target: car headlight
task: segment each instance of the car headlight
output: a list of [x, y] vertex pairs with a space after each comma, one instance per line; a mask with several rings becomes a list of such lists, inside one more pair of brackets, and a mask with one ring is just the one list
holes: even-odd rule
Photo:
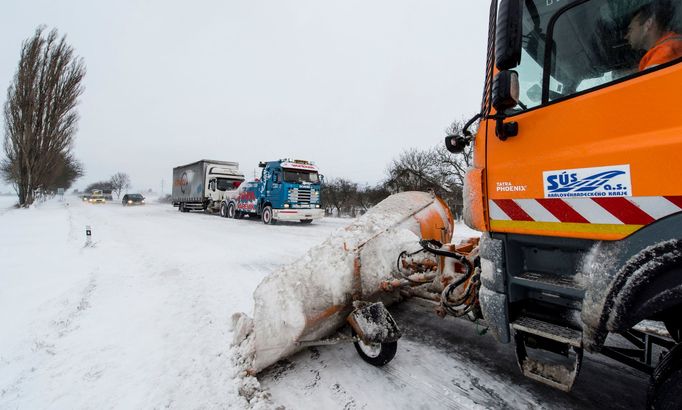
[[290, 205], [288, 204], [284, 204], [284, 208], [289, 208]]
[[128, 200], [127, 202], [128, 204], [132, 204], [134, 202], [132, 200]]
[[320, 208], [320, 206], [321, 205], [317, 204], [316, 203], [315, 208]]

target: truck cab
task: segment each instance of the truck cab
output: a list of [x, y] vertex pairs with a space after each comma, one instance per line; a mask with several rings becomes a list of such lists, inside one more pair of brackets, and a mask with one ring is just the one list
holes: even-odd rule
[[282, 221], [309, 223], [324, 216], [324, 210], [320, 208], [320, 199], [321, 177], [316, 166], [309, 161], [301, 160], [282, 159], [277, 161], [261, 162], [258, 166], [262, 168], [260, 180], [248, 182], [246, 186], [226, 201], [223, 216], [238, 218], [247, 214], [259, 216], [266, 225]]
[[173, 168], [173, 176], [172, 199], [173, 203], [180, 211], [185, 212], [192, 210], [200, 210], [214, 212], [218, 212], [225, 198], [226, 192], [234, 190], [244, 181], [244, 176], [239, 170], [239, 163], [231, 161], [203, 160]]
[[243, 176], [240, 175], [231, 170], [226, 170], [219, 167], [209, 167], [207, 170], [206, 185], [205, 190], [208, 204], [207, 207], [213, 210], [217, 210], [221, 203], [225, 198], [226, 192], [233, 190], [239, 187], [243, 180]]
[[[679, 346], [682, 323], [682, 183], [682, 164], [677, 157], [682, 150], [682, 118], [678, 99], [682, 76], [682, 4], [667, 0], [494, 0], [491, 6], [487, 69], [481, 112], [468, 123], [462, 135], [445, 139], [447, 148], [458, 153], [472, 141], [475, 161], [465, 180], [465, 221], [470, 227], [483, 231], [480, 253], [480, 306], [490, 329], [501, 343], [515, 342], [520, 369], [528, 377], [566, 391], [571, 389], [580, 368], [583, 350], [601, 353], [653, 376], [649, 402], [655, 408], [667, 402], [682, 408], [682, 350]], [[643, 62], [661, 45], [680, 52], [650, 66]], [[645, 319], [663, 323], [669, 332], [645, 332], [637, 325]], [[632, 344], [629, 350], [606, 343], [611, 333]], [[657, 363], [652, 357], [653, 343], [667, 352], [668, 358]], [[476, 120], [481, 120], [475, 137], [467, 130]], [[647, 33], [652, 36], [655, 28], [658, 40], [638, 41]], [[566, 361], [544, 361], [546, 352]]]

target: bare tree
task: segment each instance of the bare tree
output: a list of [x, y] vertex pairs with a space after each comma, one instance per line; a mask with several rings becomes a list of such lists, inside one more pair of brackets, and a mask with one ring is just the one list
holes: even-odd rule
[[[473, 150], [471, 145], [467, 147], [462, 154], [453, 154], [447, 151], [444, 144], [439, 144], [431, 148], [423, 149], [408, 149], [402, 152], [398, 158], [393, 160], [387, 169], [387, 178], [383, 184], [390, 192], [398, 192], [411, 190], [422, 191], [433, 191], [447, 202], [455, 215], [461, 214], [463, 205], [462, 197], [463, 185], [467, 170], [473, 163]], [[447, 135], [461, 134], [465, 121], [454, 121], [445, 131]], [[470, 132], [475, 133], [476, 129], [471, 128]]]
[[322, 185], [322, 190], [321, 195], [322, 205], [328, 214], [332, 214], [334, 209], [336, 209], [337, 215], [341, 216], [343, 212], [353, 214], [353, 202], [357, 193], [357, 184], [349, 180], [341, 178], [335, 178]]
[[110, 182], [113, 192], [115, 192], [118, 198], [120, 198], [121, 191], [129, 189], [131, 185], [130, 178], [126, 173], [119, 172], [111, 177]]
[[390, 195], [387, 189], [381, 184], [374, 186], [369, 186], [359, 187], [356, 196], [356, 207], [358, 207], [363, 214], [366, 211], [370, 208], [377, 204]]
[[44, 27], [39, 27], [32, 38], [25, 41], [22, 45], [18, 69], [8, 89], [6, 102], [4, 106], [5, 134], [3, 147], [6, 157], [0, 164], [0, 171], [4, 179], [13, 185], [19, 197], [20, 206], [29, 206], [33, 201], [33, 193], [36, 188], [48, 186], [54, 176], [54, 170], [71, 157], [70, 153], [77, 128], [78, 115], [76, 109], [83, 88], [81, 84], [85, 74], [85, 68], [82, 59], [75, 57], [73, 50], [66, 42], [65, 36], [59, 39], [56, 29], [44, 35]]
[[403, 151], [397, 159], [394, 159], [387, 169], [388, 178], [385, 182], [385, 186], [392, 192], [397, 192], [413, 190], [420, 191], [446, 191], [448, 190], [443, 180], [443, 175], [440, 175], [438, 165], [432, 149], [420, 149], [412, 148]]
[[84, 190], [84, 192], [90, 194], [93, 190], [112, 191], [114, 190], [110, 181], [97, 181], [99, 182], [92, 183], [87, 186]]

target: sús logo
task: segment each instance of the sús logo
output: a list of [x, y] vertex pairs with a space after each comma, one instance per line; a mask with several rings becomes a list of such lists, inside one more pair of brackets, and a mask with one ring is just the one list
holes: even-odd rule
[[629, 165], [617, 165], [619, 166], [588, 168], [565, 170], [549, 171], [543, 172], [544, 186], [545, 197], [581, 197], [631, 196], [631, 181]]

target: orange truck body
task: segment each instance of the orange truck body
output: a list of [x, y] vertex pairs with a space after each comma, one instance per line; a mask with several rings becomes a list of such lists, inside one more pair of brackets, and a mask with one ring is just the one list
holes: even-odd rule
[[[481, 119], [473, 141], [465, 128], [462, 136], [446, 137], [446, 147], [456, 154], [472, 141], [475, 160], [464, 181], [464, 220], [471, 227], [481, 231], [479, 308], [493, 335], [502, 343], [515, 342], [518, 363], [525, 376], [569, 392], [580, 368], [583, 350], [599, 352], [646, 373], [659, 375], [650, 387], [649, 402], [654, 409], [659, 403], [674, 401], [676, 409], [682, 407], [682, 392], [665, 386], [682, 385], [682, 177], [682, 112], [679, 95], [682, 88], [682, 56], [638, 72], [638, 44], [632, 44], [641, 21], [647, 21], [650, 33], [654, 24], [682, 25], [682, 5], [677, 2], [668, 3], [668, 14], [659, 12], [667, 0], [566, 0], [492, 0], [485, 90], [481, 112], [466, 125]], [[566, 368], [529, 357], [526, 346], [573, 359]], [[638, 360], [607, 344], [608, 334], [620, 334], [633, 343]], [[636, 329], [643, 320], [660, 321], [669, 333], [652, 335]], [[652, 361], [652, 343], [656, 343], [671, 359]], [[679, 374], [677, 381], [664, 382], [671, 374]]]
[[[519, 135], [503, 142], [495, 136], [495, 121], [491, 119], [482, 122], [475, 141], [474, 169], [468, 176], [469, 188], [475, 191], [468, 197], [473, 199], [469, 205], [477, 213], [470, 222], [474, 227], [485, 231], [605, 240], [619, 240], [654, 222], [667, 216], [682, 207], [682, 169], [682, 113], [678, 94], [671, 85], [682, 88], [682, 65], [678, 64], [666, 69], [645, 75], [558, 103], [525, 112], [513, 117], [519, 124]], [[545, 198], [543, 173], [547, 171], [603, 167], [628, 165], [631, 178], [631, 197], [605, 197], [604, 203], [613, 202], [613, 207], [628, 207], [620, 213], [592, 224], [589, 217], [558, 217], [559, 221], [538, 221], [518, 213], [501, 220], [491, 216], [490, 207], [513, 200], [533, 201], [542, 207], [552, 199]], [[648, 212], [639, 204], [652, 204], [654, 209], [656, 201], [667, 205], [657, 212]], [[605, 212], [618, 210], [606, 207]], [[586, 201], [595, 201], [590, 198], [580, 198]]]

